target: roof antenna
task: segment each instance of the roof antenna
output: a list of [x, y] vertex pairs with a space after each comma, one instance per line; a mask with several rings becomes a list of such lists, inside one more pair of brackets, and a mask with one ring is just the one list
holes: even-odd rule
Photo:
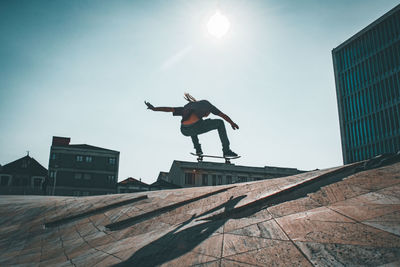
[[27, 156], [29, 156], [29, 152], [31, 151], [27, 150], [29, 151], [25, 151], [27, 152]]

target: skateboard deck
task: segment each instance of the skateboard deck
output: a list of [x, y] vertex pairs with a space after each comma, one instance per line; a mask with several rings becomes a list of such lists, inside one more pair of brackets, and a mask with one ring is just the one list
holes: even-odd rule
[[194, 153], [190, 153], [191, 155], [196, 156], [197, 156], [197, 160], [198, 162], [202, 162], [204, 157], [214, 158], [225, 159], [225, 163], [231, 163], [230, 160], [240, 158], [241, 156], [228, 157], [220, 156], [209, 155], [203, 154], [199, 155]]

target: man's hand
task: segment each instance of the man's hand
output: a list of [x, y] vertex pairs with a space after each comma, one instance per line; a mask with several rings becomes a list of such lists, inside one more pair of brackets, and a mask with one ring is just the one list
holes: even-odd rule
[[148, 102], [144, 101], [144, 102], [147, 106], [148, 109], [153, 110], [154, 110], [154, 106], [152, 105]]
[[219, 112], [221, 113], [217, 115], [221, 117], [224, 119], [224, 120], [231, 124], [232, 129], [234, 130], [239, 129], [239, 126], [231, 120], [229, 116], [221, 112]]
[[239, 129], [239, 127], [236, 123], [232, 122], [231, 125], [232, 129], [234, 130]]

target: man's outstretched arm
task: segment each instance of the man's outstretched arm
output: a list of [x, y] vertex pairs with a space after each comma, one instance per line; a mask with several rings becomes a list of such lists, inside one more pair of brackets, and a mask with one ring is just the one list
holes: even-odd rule
[[235, 129], [239, 129], [239, 126], [231, 120], [231, 118], [227, 115], [221, 112], [221, 113], [217, 115], [221, 117], [224, 119], [224, 120], [231, 124], [232, 129], [237, 130]]
[[171, 112], [174, 112], [175, 109], [171, 107], [155, 107], [151, 104], [150, 103], [145, 101], [144, 103], [146, 104], [148, 109], [155, 111]]

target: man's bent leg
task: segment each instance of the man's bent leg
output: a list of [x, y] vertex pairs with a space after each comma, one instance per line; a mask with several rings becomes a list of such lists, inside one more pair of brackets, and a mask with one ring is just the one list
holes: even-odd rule
[[182, 125], [181, 127], [181, 131], [183, 135], [191, 137], [194, 147], [196, 151], [196, 154], [202, 154], [201, 146], [195, 129], [196, 128], [195, 125], [185, 126]]
[[206, 119], [194, 129], [198, 135], [204, 133], [217, 129], [222, 145], [224, 151], [230, 150], [229, 149], [229, 147], [230, 143], [227, 134], [224, 122], [222, 120], [218, 119]]
[[192, 135], [194, 136], [191, 136], [192, 141], [195, 149], [196, 150], [196, 154], [203, 154], [200, 143], [199, 144], [199, 139], [197, 135]]

